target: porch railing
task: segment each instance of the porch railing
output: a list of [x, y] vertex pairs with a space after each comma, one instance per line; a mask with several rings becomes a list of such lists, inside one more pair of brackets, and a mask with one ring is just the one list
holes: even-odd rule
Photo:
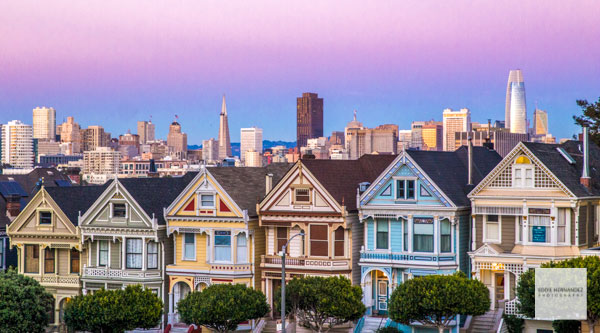
[[66, 285], [79, 286], [79, 282], [80, 282], [79, 276], [67, 276], [49, 275], [46, 275], [42, 276], [33, 276], [33, 278], [42, 284], [55, 284]]
[[[286, 267], [300, 267], [313, 269], [326, 270], [342, 270], [350, 268], [350, 259], [327, 259], [305, 258], [293, 258], [286, 257]], [[264, 266], [275, 267], [281, 267], [282, 262], [282, 258], [280, 256], [272, 255], [261, 255], [261, 262]]]
[[421, 254], [390, 253], [383, 253], [367, 251], [361, 251], [360, 256], [361, 261], [385, 261], [408, 262], [412, 261], [425, 262], [431, 262], [443, 264], [443, 263], [454, 262], [456, 261], [456, 254], [439, 254], [435, 255]]
[[160, 271], [154, 270], [149, 271], [135, 270], [130, 270], [112, 269], [93, 267], [85, 267], [84, 270], [83, 277], [90, 277], [113, 278], [160, 278], [161, 276]]

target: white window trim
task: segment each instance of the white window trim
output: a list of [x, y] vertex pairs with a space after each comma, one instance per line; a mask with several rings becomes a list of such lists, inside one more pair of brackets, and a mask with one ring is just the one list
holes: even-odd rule
[[[153, 240], [149, 240], [151, 241], [145, 242], [144, 246], [146, 246], [146, 258], [143, 259], [146, 261], [146, 269], [159, 269], [160, 265], [161, 265], [160, 258], [160, 243], [158, 242], [154, 242]], [[149, 267], [149, 254], [150, 254], [149, 250], [149, 246], [151, 243], [155, 243], [157, 247], [157, 253], [156, 251], [157, 259], [157, 263], [156, 267]]]
[[[197, 194], [198, 210], [203, 209], [216, 209], [216, 206], [217, 196], [215, 191], [199, 191], [195, 193]], [[211, 206], [203, 206], [202, 203], [202, 195], [212, 195], [213, 197], [213, 205]]]
[[[323, 225], [327, 227], [328, 231], [329, 229], [329, 225], [327, 224], [312, 223], [308, 225], [308, 242], [309, 246], [308, 250], [309, 254], [309, 257], [322, 258], [329, 258], [329, 253], [325, 256], [321, 256], [313, 255], [311, 249], [311, 230], [310, 226], [315, 225], [315, 226], [319, 225]], [[329, 252], [331, 245], [330, 232], [326, 232], [327, 237], [328, 237], [327, 241], [328, 245], [327, 247]], [[376, 248], [376, 243], [375, 246]]]
[[79, 269], [80, 273], [74, 273], [72, 272], [71, 255], [71, 248], [69, 248], [68, 251], [68, 260], [69, 274], [72, 275], [81, 275], [82, 270], [82, 266], [81, 261], [82, 261], [83, 253], [82, 251], [78, 251], [79, 253]]
[[193, 259], [189, 258], [186, 258], [185, 245], [186, 245], [185, 236], [187, 233], [182, 233], [182, 256], [181, 260], [184, 261], [196, 261], [197, 247], [197, 241], [196, 239], [197, 237], [195, 233], [189, 233], [194, 235], [194, 244]]
[[[236, 263], [240, 264], [244, 264], [249, 263], [249, 248], [248, 246], [250, 239], [246, 232], [241, 232], [236, 235], [235, 236], [235, 251]], [[244, 261], [238, 261], [238, 248], [239, 250], [238, 241], [238, 237], [242, 236], [246, 238], [246, 246], [245, 244], [246, 252], [246, 257]]]
[[[110, 202], [109, 216], [111, 220], [114, 218], [116, 219], [115, 222], [126, 222], [129, 217], [129, 206], [127, 202], [114, 202]], [[124, 204], [125, 206], [125, 217], [114, 217], [114, 213], [113, 215], [114, 209], [114, 205], [115, 203], [118, 204]], [[122, 219], [126, 220], [124, 221], [120, 220]]]
[[[98, 240], [97, 242], [96, 253], [97, 261], [96, 266], [99, 267], [109, 267], [110, 265], [110, 245], [111, 245], [109, 240]], [[101, 265], [100, 262], [100, 245], [102, 242], [106, 242], [107, 246], [107, 261], [106, 265]]]
[[[558, 232], [557, 223], [557, 216], [553, 222], [551, 218], [553, 215], [533, 214], [527, 214], [527, 227], [523, 227], [527, 232], [527, 239], [524, 238], [524, 245], [533, 246], [558, 246], [557, 239]], [[534, 242], [529, 240], [530, 232], [529, 233], [530, 221], [530, 216], [548, 216], [550, 219], [550, 223], [549, 227], [551, 228], [550, 233], [550, 240], [546, 242]]]
[[[437, 254], [442, 255], [454, 254], [455, 253], [454, 248], [455, 243], [454, 238], [455, 229], [450, 218], [443, 217], [437, 219], [437, 223], [438, 227], [437, 226], [439, 242], [438, 243], [438, 250]], [[441, 224], [443, 220], [447, 220], [450, 225], [450, 251], [446, 252], [442, 252], [441, 247]]]
[[[419, 186], [418, 177], [393, 177], [394, 182], [393, 191], [393, 197], [395, 201], [402, 201], [413, 202], [418, 200], [418, 191], [420, 190], [418, 186]], [[398, 181], [404, 181], [404, 184], [406, 184], [406, 181], [414, 181], [414, 198], [406, 198], [406, 192], [404, 198], [398, 198]]]
[[[37, 218], [36, 225], [39, 227], [53, 227], [55, 224], [55, 215], [53, 211], [49, 208], [38, 208], [36, 211], [37, 215], [36, 213]], [[51, 223], [49, 224], [42, 224], [40, 223], [41, 215], [42, 212], [46, 212], [51, 214]]]
[[[488, 215], [483, 215], [483, 235], [482, 235], [484, 243], [499, 244], [503, 243], [502, 242], [502, 215], [497, 215], [498, 216], [498, 238], [500, 239], [488, 239], [487, 236], [487, 223]], [[496, 214], [490, 214], [492, 215], [496, 215]]]
[[[391, 226], [390, 219], [387, 219], [388, 227], [388, 232], [387, 230], [388, 236], [388, 248], [384, 249], [377, 248], [377, 219], [374, 219], [374, 252], [385, 253], [391, 252]], [[334, 239], [333, 237], [334, 241], [335, 243], [335, 237]]]
[[[213, 240], [212, 244], [213, 244], [212, 248], [213, 262], [216, 263], [225, 263], [232, 264], [234, 261], [234, 252], [233, 248], [234, 242], [233, 237], [234, 237], [233, 233], [231, 229], [215, 229], [213, 232]], [[229, 244], [230, 250], [230, 260], [226, 261], [213, 259], [216, 258], [216, 244], [215, 240], [217, 235], [215, 235], [216, 230], [217, 231], [229, 231], [230, 233], [229, 238], [230, 236], [230, 246]]]
[[[435, 226], [440, 225], [435, 217], [433, 219], [433, 252], [424, 252], [414, 251], [414, 235], [415, 237], [414, 230], [414, 217], [413, 217], [409, 226], [410, 252], [419, 255], [438, 255], [439, 253], [438, 249], [439, 245], [439, 241], [435, 238], [439, 237], [439, 233], [437, 231], [438, 227]], [[416, 217], [419, 218], [421, 217]], [[425, 217], [428, 218], [430, 217]]]
[[[535, 187], [535, 168], [533, 164], [513, 164], [512, 167], [512, 188], [527, 189], [534, 189]], [[526, 170], [531, 170], [532, 176], [532, 182], [531, 186], [525, 186], [526, 172]], [[521, 170], [522, 178], [522, 184], [519, 185], [521, 186], [516, 186], [516, 172], [517, 168]]]

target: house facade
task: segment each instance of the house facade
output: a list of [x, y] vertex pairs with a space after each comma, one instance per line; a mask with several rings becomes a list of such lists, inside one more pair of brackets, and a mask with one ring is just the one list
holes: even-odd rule
[[[584, 255], [598, 255], [597, 250], [591, 249], [598, 245], [600, 184], [600, 149], [594, 145], [587, 149], [587, 143], [568, 141], [561, 144], [519, 143], [485, 179], [469, 194], [472, 204], [472, 241], [469, 254], [472, 264], [472, 274], [489, 287], [493, 309], [503, 309], [508, 314], [516, 314], [515, 286], [520, 275], [527, 270], [539, 267], [543, 262], [562, 260]], [[526, 329], [536, 331], [532, 327], [551, 329], [551, 322], [528, 321]]]
[[[470, 263], [467, 253], [470, 242], [470, 203], [466, 195], [473, 185], [481, 179], [502, 159], [496, 152], [483, 147], [472, 147], [472, 160], [467, 147], [462, 147], [454, 152], [421, 151], [411, 150], [403, 151], [359, 197], [359, 208], [364, 238], [360, 253], [360, 283], [363, 289], [364, 302], [367, 307], [367, 315], [387, 315], [389, 298], [393, 290], [403, 282], [414, 277], [436, 274], [450, 274], [459, 271], [469, 272]], [[469, 169], [473, 173], [469, 182]], [[411, 327], [402, 328], [411, 332]]]
[[178, 178], [144, 178], [116, 179], [109, 182], [105, 189], [90, 207], [79, 219], [81, 234], [80, 242], [89, 250], [83, 259], [84, 265], [81, 278], [83, 293], [92, 292], [99, 289], [120, 289], [132, 284], [139, 284], [154, 291], [163, 301], [165, 305], [164, 313], [167, 313], [167, 292], [164, 268], [174, 261], [172, 240], [167, 235], [163, 211], [181, 192], [193, 178], [194, 174], [189, 174]]
[[[175, 325], [179, 323], [176, 304], [192, 290], [201, 290], [209, 285], [225, 283], [242, 284], [259, 289], [261, 285], [259, 261], [265, 250], [265, 234], [263, 229], [259, 227], [256, 209], [257, 203], [271, 187], [273, 183], [278, 181], [290, 166], [286, 164], [274, 164], [266, 167], [254, 168], [241, 167], [235, 168], [222, 167], [216, 168], [203, 168], [164, 212], [168, 233], [173, 240], [171, 252], [173, 260], [166, 267], [168, 294], [168, 322]], [[248, 325], [242, 325], [239, 329], [244, 329]]]
[[260, 268], [262, 289], [271, 305], [273, 304], [273, 294], [281, 284], [281, 271], [282, 261], [280, 253], [282, 248], [291, 237], [301, 233], [306, 236], [295, 237], [289, 244], [286, 251], [286, 279], [305, 276], [330, 276], [341, 275], [350, 279], [353, 284], [360, 284], [360, 269], [358, 265], [359, 254], [363, 239], [363, 229], [359, 222], [356, 201], [356, 195], [360, 183], [373, 181], [394, 159], [394, 155], [365, 155], [357, 160], [300, 160], [294, 165], [259, 204], [259, 224], [265, 231], [265, 254], [261, 256]]

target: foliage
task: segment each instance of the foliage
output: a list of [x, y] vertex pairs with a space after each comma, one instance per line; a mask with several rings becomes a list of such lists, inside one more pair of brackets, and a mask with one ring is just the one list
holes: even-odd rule
[[404, 332], [395, 327], [389, 326], [385, 327], [377, 328], [376, 333], [402, 333]]
[[504, 322], [506, 325], [507, 329], [509, 333], [522, 333], [524, 328], [524, 319], [514, 315], [510, 315], [504, 314], [503, 316]]
[[113, 332], [122, 332], [139, 328], [150, 328], [158, 326], [161, 320], [163, 305], [161, 299], [150, 290], [138, 285], [128, 286], [123, 290], [106, 290], [102, 289], [86, 295], [79, 295], [70, 300], [65, 306], [64, 319], [67, 326], [73, 330], [108, 333]]
[[581, 330], [581, 322], [576, 320], [556, 320], [558, 321], [553, 321], [552, 326], [555, 332], [558, 333], [565, 333], [580, 332]]
[[[562, 261], [545, 263], [540, 266], [543, 268], [587, 268], [587, 323], [590, 328], [590, 332], [594, 332], [594, 326], [599, 322], [600, 316], [600, 258], [596, 256], [590, 256], [586, 257], [578, 257]], [[520, 313], [531, 318], [535, 318], [535, 270], [530, 270], [522, 275], [519, 281], [517, 291], [517, 296], [522, 304], [517, 308]], [[568, 323], [556, 323], [558, 325], [567, 327]], [[518, 288], [523, 284], [524, 288]]]
[[582, 125], [587, 125], [589, 129], [590, 140], [600, 146], [600, 97], [596, 103], [590, 103], [586, 100], [577, 100], [576, 102], [579, 107], [581, 107], [583, 115], [579, 116], [572, 116], [576, 124]]
[[0, 331], [9, 333], [14, 332], [44, 332], [50, 320], [50, 314], [54, 315], [54, 298], [34, 279], [17, 273], [13, 268], [5, 272], [0, 272]]
[[205, 326], [219, 332], [226, 332], [235, 331], [240, 323], [265, 316], [270, 310], [265, 296], [262, 292], [241, 284], [219, 284], [210, 286], [199, 292], [196, 291], [189, 294], [177, 304], [177, 308], [180, 318], [187, 324], [194, 324], [200, 326]]
[[416, 277], [405, 282], [396, 288], [390, 297], [389, 306], [389, 317], [394, 321], [409, 325], [413, 322], [418, 322], [425, 326], [436, 327], [440, 332], [449, 327], [450, 322], [456, 319], [457, 315], [482, 315], [490, 308], [489, 289], [481, 282], [474, 279], [468, 279], [461, 271], [451, 275], [432, 275], [420, 277]]
[[[341, 276], [327, 277], [309, 276], [302, 278], [295, 278], [286, 284], [286, 312], [296, 318], [298, 324], [302, 326], [318, 332], [325, 332], [337, 325], [356, 320], [362, 317], [366, 310], [365, 306], [362, 302], [362, 289], [358, 286], [352, 286], [350, 280]], [[280, 296], [275, 296], [274, 300], [276, 308], [280, 308]]]

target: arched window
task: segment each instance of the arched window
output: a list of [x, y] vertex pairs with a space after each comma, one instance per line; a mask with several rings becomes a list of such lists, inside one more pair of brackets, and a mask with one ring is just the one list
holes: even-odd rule
[[521, 155], [515, 161], [513, 168], [513, 187], [522, 188], [530, 188], [534, 187], [534, 166], [531, 161], [527, 156]]

